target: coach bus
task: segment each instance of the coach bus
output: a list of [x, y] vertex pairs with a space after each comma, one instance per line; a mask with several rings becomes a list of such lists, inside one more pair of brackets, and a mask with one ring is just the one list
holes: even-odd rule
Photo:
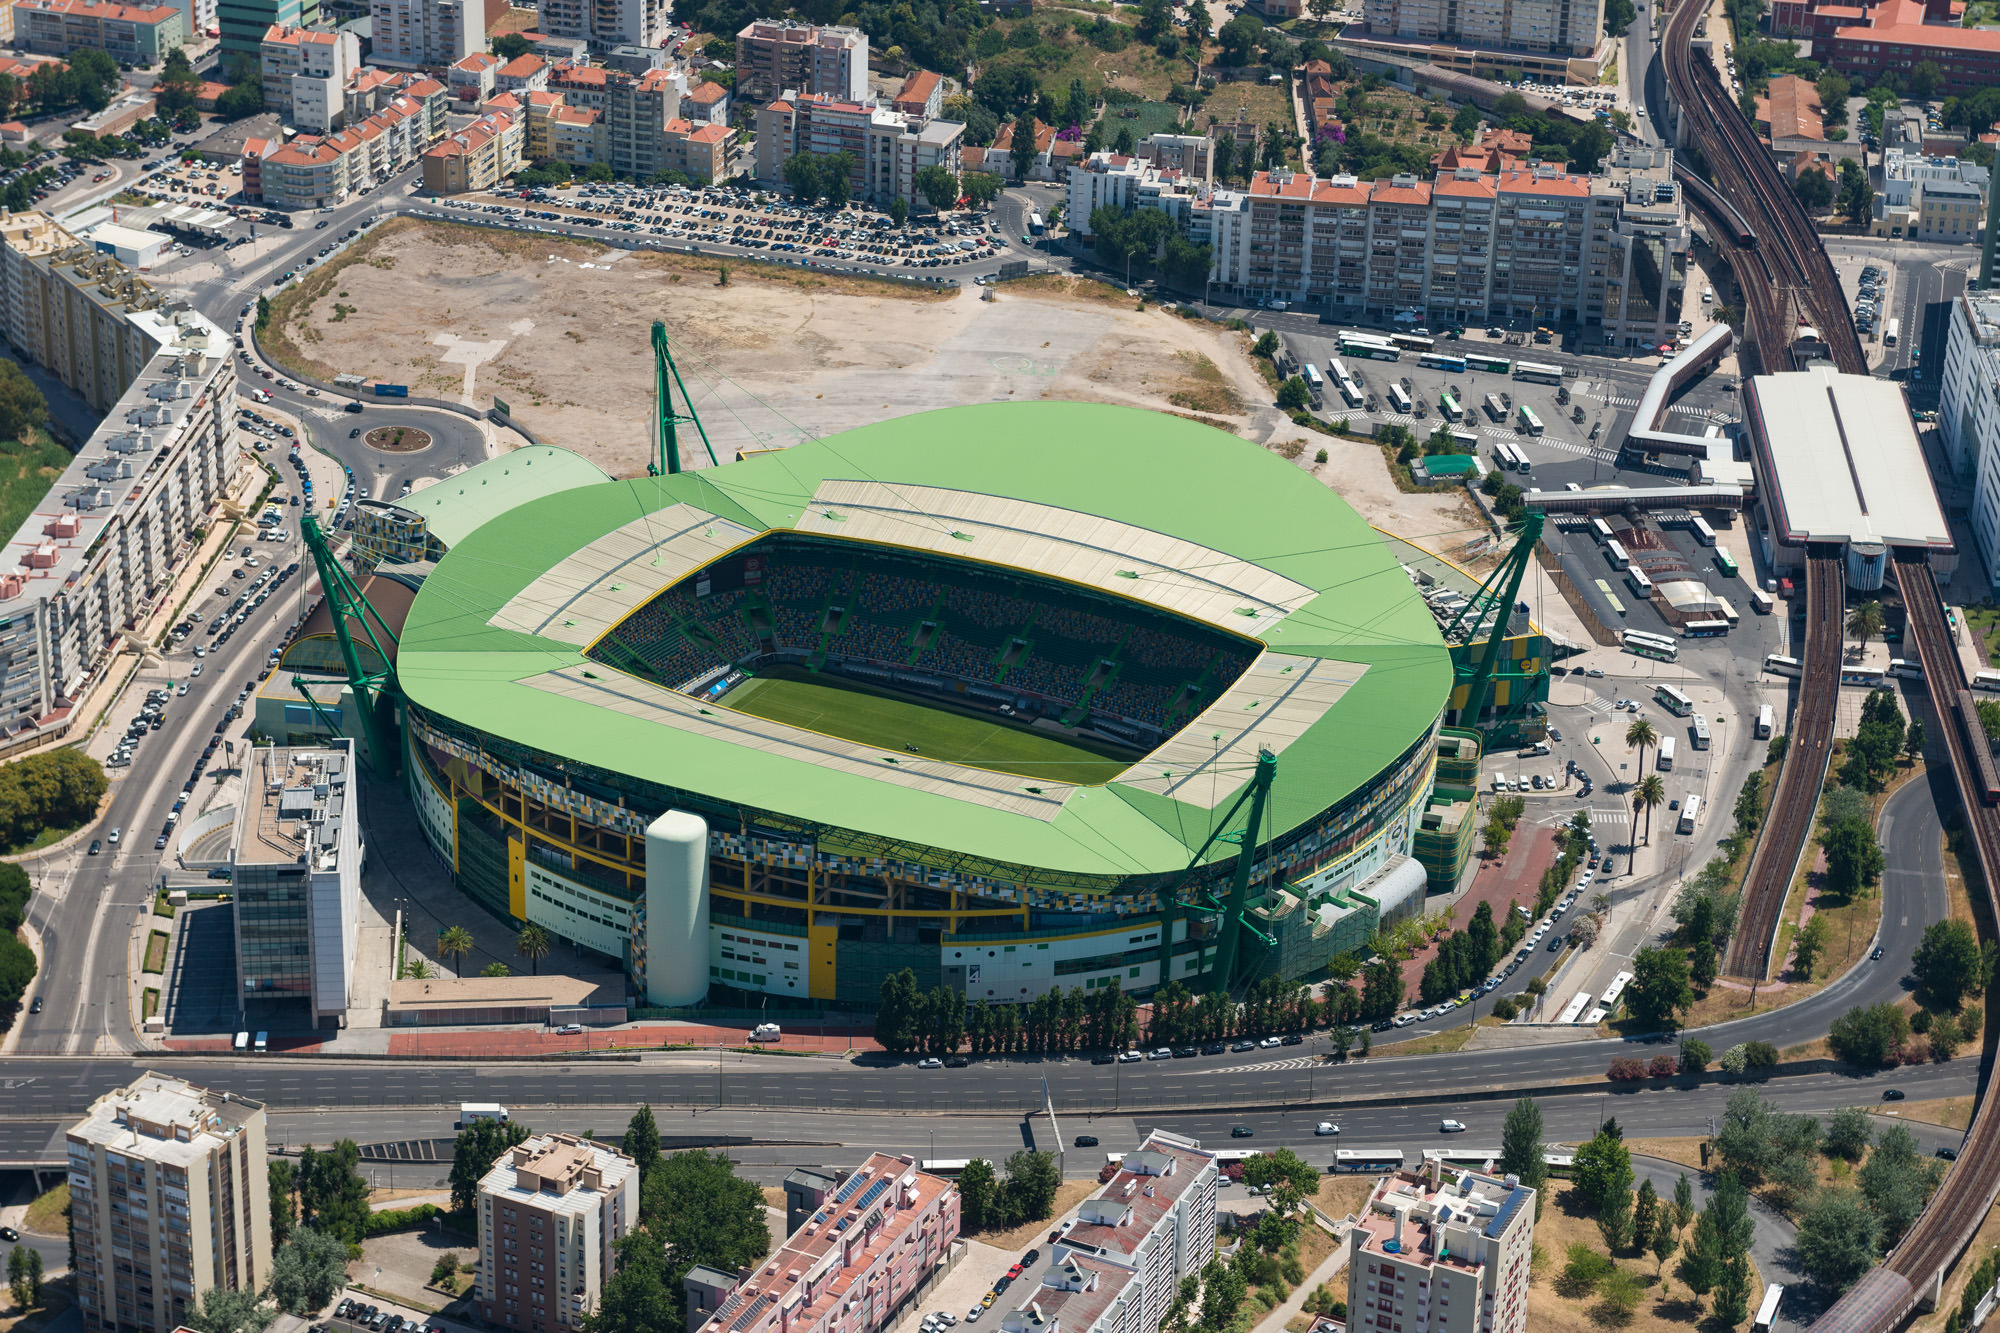
[[1564, 1007], [1556, 1020], [1557, 1024], [1574, 1024], [1580, 1021], [1591, 1001], [1592, 997], [1589, 992], [1578, 992]]
[[1772, 706], [1764, 703], [1760, 707], [1755, 723], [1755, 729], [1754, 734], [1756, 739], [1768, 739], [1772, 735], [1774, 719]]
[[1726, 598], [1717, 597], [1717, 602], [1721, 617], [1725, 621], [1733, 628], [1740, 623], [1740, 615]]
[[1497, 424], [1505, 421], [1507, 416], [1507, 409], [1502, 399], [1496, 393], [1487, 393], [1484, 399], [1484, 409], [1492, 421]]
[[1682, 834], [1692, 834], [1698, 816], [1701, 798], [1699, 794], [1690, 794], [1684, 799], [1676, 831]]
[[1564, 377], [1562, 368], [1554, 365], [1522, 361], [1515, 363], [1512, 370], [1513, 378], [1517, 380], [1555, 384], [1560, 384]]
[[1612, 540], [1612, 530], [1609, 525], [1603, 518], [1593, 517], [1590, 521], [1589, 530], [1600, 546]]
[[1659, 741], [1654, 762], [1655, 771], [1672, 771], [1675, 761], [1676, 738], [1668, 736]]
[[1543, 433], [1544, 427], [1542, 421], [1532, 408], [1525, 404], [1520, 404], [1517, 410], [1519, 432], [1538, 436]]
[[1781, 1284], [1772, 1283], [1767, 1285], [1752, 1328], [1752, 1333], [1773, 1333], [1777, 1319], [1778, 1310], [1784, 1290]]
[[1719, 550], [1715, 553], [1714, 562], [1719, 572], [1725, 577], [1736, 578], [1740, 576], [1739, 566], [1737, 561], [1728, 552]]
[[2000, 671], [1987, 670], [1975, 671], [1971, 684], [1974, 690], [2000, 692]]
[[1705, 715], [1698, 712], [1690, 717], [1691, 733], [1691, 747], [1696, 750], [1706, 750], [1710, 748], [1711, 734]]
[[1655, 587], [1649, 576], [1639, 569], [1633, 568], [1627, 570], [1627, 583], [1635, 595], [1643, 599], [1651, 599], [1655, 593]]
[[1360, 355], [1371, 359], [1400, 360], [1401, 349], [1387, 338], [1379, 335], [1356, 331], [1346, 331], [1336, 335], [1341, 355]]
[[1467, 360], [1463, 357], [1447, 353], [1433, 352], [1426, 352], [1420, 355], [1419, 364], [1424, 367], [1443, 370], [1455, 373], [1464, 373], [1467, 368]]
[[1681, 630], [1682, 636], [1690, 638], [1720, 637], [1727, 634], [1731, 627], [1729, 620], [1719, 618], [1690, 621]]
[[[1770, 615], [1774, 608], [1774, 599], [1767, 593], [1760, 589], [1753, 586], [1749, 589], [1748, 596], [1753, 610], [1762, 615]], [[1732, 570], [1734, 566], [1733, 560], [1731, 566]]]
[[1677, 642], [1671, 637], [1638, 630], [1625, 630], [1620, 637], [1626, 643], [1636, 642], [1648, 644], [1667, 649], [1677, 649]]
[[1044, 234], [1045, 228], [1043, 216], [1036, 210], [1029, 215], [1029, 231], [1031, 236], [1039, 236]]
[[1336, 1149], [1334, 1171], [1344, 1173], [1368, 1173], [1385, 1174], [1401, 1170], [1406, 1162], [1406, 1152], [1397, 1148]]
[[1510, 359], [1497, 357], [1468, 354], [1465, 358], [1468, 369], [1503, 374], [1509, 374], [1512, 364]]
[[1389, 336], [1389, 341], [1401, 350], [1429, 353], [1435, 349], [1435, 340], [1429, 336], [1405, 333], [1394, 333]]
[[1399, 384], [1391, 383], [1387, 388], [1387, 392], [1391, 405], [1395, 412], [1406, 415], [1410, 413], [1413, 405], [1409, 396]]
[[1614, 1008], [1619, 999], [1634, 978], [1634, 973], [1621, 971], [1615, 975], [1613, 980], [1600, 998], [1599, 1004], [1607, 1010]]
[[1670, 685], [1663, 685], [1656, 687], [1655, 700], [1675, 716], [1686, 717], [1693, 712], [1693, 701], [1681, 691]]
[[1714, 548], [1717, 543], [1717, 538], [1711, 526], [1703, 519], [1697, 515], [1692, 518], [1690, 526], [1699, 544], [1704, 547]]
[[1464, 414], [1463, 410], [1456, 398], [1448, 391], [1440, 394], [1439, 402], [1441, 414], [1451, 423], [1456, 424], [1463, 420]]
[[920, 1169], [927, 1173], [955, 1180], [959, 1178], [970, 1163], [970, 1159], [923, 1159]]
[[1524, 473], [1531, 471], [1531, 463], [1520, 449], [1509, 441], [1502, 441], [1496, 444], [1495, 449], [1496, 457], [1502, 460], [1503, 468]]
[[1889, 669], [1889, 675], [1901, 678], [1922, 680], [1924, 675], [1921, 663], [1907, 659], [1897, 658], [1891, 661]]
[[1855, 665], [1843, 667], [1840, 674], [1840, 684], [1873, 688], [1881, 687], [1887, 678], [1887, 672], [1882, 668]]
[[1613, 539], [1604, 543], [1604, 548], [1608, 561], [1613, 569], [1623, 571], [1629, 567], [1629, 557], [1621, 542]]
[[1325, 380], [1317, 368], [1310, 361], [1303, 364], [1303, 375], [1308, 387], [1316, 399], [1323, 393], [1325, 386]]
[[1673, 663], [1678, 661], [1678, 647], [1671, 642], [1627, 631], [1622, 638], [1622, 646], [1625, 651], [1648, 659]]
[[1789, 656], [1774, 654], [1766, 657], [1764, 664], [1764, 671], [1769, 674], [1793, 678], [1799, 678], [1802, 674], [1802, 667], [1799, 659]]
[[1351, 408], [1360, 408], [1364, 402], [1364, 395], [1360, 387], [1354, 380], [1343, 374], [1334, 381], [1345, 403]]

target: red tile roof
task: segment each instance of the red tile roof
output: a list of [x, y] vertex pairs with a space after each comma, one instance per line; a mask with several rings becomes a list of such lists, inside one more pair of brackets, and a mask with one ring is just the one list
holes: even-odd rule
[[181, 11], [170, 5], [146, 6], [116, 3], [112, 0], [20, 0], [13, 7], [16, 11], [25, 10], [44, 11], [68, 15], [73, 14], [145, 24], [158, 24]]

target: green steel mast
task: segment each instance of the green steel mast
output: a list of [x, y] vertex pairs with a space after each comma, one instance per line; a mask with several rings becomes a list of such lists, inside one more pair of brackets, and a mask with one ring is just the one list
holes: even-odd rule
[[[332, 617], [335, 635], [359, 717], [359, 732], [367, 747], [370, 766], [382, 777], [394, 777], [401, 763], [399, 712], [401, 697], [388, 646], [397, 644], [397, 635], [367, 599], [350, 573], [340, 563], [310, 512], [301, 519], [300, 530], [318, 572]], [[293, 683], [318, 718], [337, 736], [344, 733], [339, 723], [310, 692], [308, 681], [294, 674]], [[376, 671], [363, 667], [350, 623], [359, 625], [382, 665]]]
[[[676, 475], [682, 471], [676, 427], [683, 424], [692, 424], [700, 436], [712, 466], [717, 465], [716, 455], [699, 418], [694, 413], [691, 400], [671, 355], [664, 322], [655, 320], [650, 331], [655, 363], [656, 430], [656, 460], [649, 465], [649, 475]], [[688, 405], [684, 415], [674, 411], [672, 386], [679, 386], [682, 402]]]

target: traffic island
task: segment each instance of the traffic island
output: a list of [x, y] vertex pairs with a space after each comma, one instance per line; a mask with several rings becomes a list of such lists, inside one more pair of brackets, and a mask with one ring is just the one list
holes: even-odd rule
[[391, 425], [369, 430], [364, 437], [364, 443], [370, 448], [384, 453], [411, 454], [429, 449], [434, 441], [427, 431], [411, 426]]

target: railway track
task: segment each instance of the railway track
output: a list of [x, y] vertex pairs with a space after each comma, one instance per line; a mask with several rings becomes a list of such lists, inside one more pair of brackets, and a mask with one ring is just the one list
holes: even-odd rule
[[1844, 574], [1842, 556], [1836, 548], [1811, 547], [1807, 573], [1807, 620], [1797, 712], [1771, 805], [1745, 877], [1742, 915], [1724, 963], [1729, 974], [1756, 979], [1766, 978], [1776, 960], [1771, 956], [1783, 908], [1815, 816], [1830, 757], [1833, 725], [1838, 704], [1840, 660], [1844, 637]]

